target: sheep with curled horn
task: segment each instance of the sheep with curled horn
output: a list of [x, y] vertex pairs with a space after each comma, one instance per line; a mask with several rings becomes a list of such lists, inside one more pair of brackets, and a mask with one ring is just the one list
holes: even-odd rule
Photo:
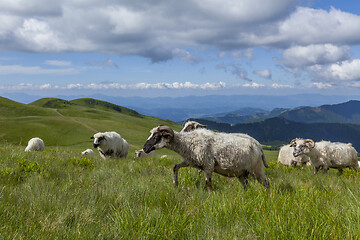
[[295, 157], [293, 155], [293, 148], [288, 144], [286, 145], [282, 146], [279, 151], [278, 158], [278, 162], [283, 165], [291, 167], [303, 166], [307, 164], [309, 161], [309, 160], [308, 156], [304, 155], [302, 155]]
[[314, 167], [314, 174], [318, 174], [317, 173], [321, 167], [322, 168], [322, 172], [326, 173], [330, 167], [338, 170], [341, 175], [343, 168], [348, 168], [358, 170], [357, 152], [351, 143], [345, 143], [325, 141], [316, 142], [311, 139], [296, 138], [290, 142], [290, 146], [293, 147], [293, 156], [296, 157], [301, 155], [305, 155], [309, 157], [311, 163]]
[[143, 149], [147, 153], [156, 149], [167, 148], [176, 152], [183, 157], [183, 161], [175, 165], [174, 170], [174, 177], [173, 182], [175, 186], [178, 186], [178, 170], [183, 167], [192, 167], [200, 169], [205, 172], [206, 180], [206, 184], [209, 190], [211, 189], [211, 181], [212, 173], [215, 172], [228, 177], [236, 177], [240, 180], [245, 190], [248, 183], [248, 179], [252, 174], [267, 190], [269, 185], [266, 179], [263, 167], [262, 152], [254, 142], [246, 138], [226, 133], [218, 133], [205, 129], [199, 129], [195, 131], [187, 132], [177, 132], [166, 126], [161, 125], [150, 130], [151, 134], [144, 145]]

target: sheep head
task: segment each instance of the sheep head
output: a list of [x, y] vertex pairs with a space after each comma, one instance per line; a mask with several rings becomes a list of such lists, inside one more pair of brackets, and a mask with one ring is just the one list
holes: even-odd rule
[[148, 153], [156, 149], [160, 149], [167, 146], [173, 140], [174, 136], [174, 132], [170, 127], [162, 125], [159, 126], [155, 128], [153, 128], [150, 132], [151, 134], [144, 145], [143, 149], [145, 153]]
[[188, 132], [198, 129], [202, 128], [206, 128], [208, 126], [199, 123], [195, 121], [189, 121], [185, 123], [184, 128], [180, 131], [183, 132]]
[[290, 146], [294, 148], [293, 156], [296, 157], [303, 154], [307, 154], [315, 147], [315, 143], [314, 140], [310, 139], [296, 138], [298, 139], [294, 139], [290, 142]]
[[90, 138], [93, 139], [94, 139], [94, 143], [93, 144], [94, 148], [96, 148], [101, 145], [102, 142], [106, 141], [106, 139], [104, 135], [102, 134], [104, 133], [97, 133], [92, 137]]

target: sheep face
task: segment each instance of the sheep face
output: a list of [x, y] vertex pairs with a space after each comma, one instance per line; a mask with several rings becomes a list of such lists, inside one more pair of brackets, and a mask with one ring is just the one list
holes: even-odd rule
[[156, 149], [160, 149], [167, 146], [173, 139], [174, 137], [174, 133], [172, 129], [170, 127], [161, 125], [149, 131], [151, 134], [144, 145], [143, 149], [145, 153], [148, 153]]
[[312, 151], [310, 150], [315, 147], [315, 143], [313, 140], [309, 139], [295, 139], [291, 141], [290, 146], [294, 148], [293, 155], [295, 157], [297, 157], [303, 154], [307, 155], [308, 154]]
[[92, 137], [90, 138], [93, 139], [94, 139], [94, 143], [93, 144], [94, 148], [96, 148], [102, 144], [102, 142], [106, 141], [106, 140], [105, 136], [96, 134]]

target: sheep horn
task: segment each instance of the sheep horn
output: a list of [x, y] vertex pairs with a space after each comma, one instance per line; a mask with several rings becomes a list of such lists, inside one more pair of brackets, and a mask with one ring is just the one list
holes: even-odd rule
[[161, 125], [158, 127], [158, 131], [162, 133], [163, 135], [167, 135], [173, 137], [174, 137], [174, 132], [169, 126]]
[[312, 145], [311, 149], [312, 148], [316, 147], [315, 146], [315, 142], [311, 139], [305, 139], [306, 144], [307, 143], [310, 142]]
[[290, 147], [293, 147], [294, 146], [296, 142], [296, 138], [290, 141]]

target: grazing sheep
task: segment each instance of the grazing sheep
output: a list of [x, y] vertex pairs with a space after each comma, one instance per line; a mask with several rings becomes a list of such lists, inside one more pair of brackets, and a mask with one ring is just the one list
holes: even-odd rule
[[[205, 125], [203, 125], [195, 121], [189, 121], [185, 123], [184, 128], [180, 131], [183, 132], [189, 132], [193, 131], [197, 129], [203, 129], [208, 127]], [[231, 133], [231, 134], [245, 138], [247, 138], [254, 142], [254, 143], [258, 145], [259, 148], [261, 148], [262, 154], [263, 163], [266, 168], [268, 168], [270, 167], [267, 162], [265, 155], [262, 149], [262, 145], [255, 139], [248, 135], [243, 133]], [[199, 174], [200, 172], [202, 170], [199, 170]]]
[[90, 138], [95, 140], [93, 145], [95, 149], [96, 148], [97, 148], [102, 158], [105, 159], [108, 157], [117, 158], [126, 158], [128, 154], [129, 146], [129, 145], [126, 140], [122, 138], [119, 134], [113, 131], [111, 132], [101, 132], [94, 134], [94, 136]]
[[254, 142], [249, 139], [231, 134], [223, 133], [216, 133], [206, 129], [200, 129], [190, 132], [179, 132], [173, 131], [170, 127], [161, 125], [151, 130], [151, 135], [147, 140], [143, 148], [146, 153], [156, 149], [167, 148], [176, 152], [183, 157], [183, 161], [175, 165], [174, 170], [174, 178], [173, 182], [176, 187], [178, 184], [178, 170], [183, 167], [194, 167], [203, 170], [206, 176], [206, 183], [209, 190], [211, 189], [211, 177], [213, 172], [229, 177], [237, 177], [245, 189], [248, 182], [248, 178], [252, 175], [268, 189], [268, 182], [265, 177], [263, 166], [262, 151]]
[[278, 157], [278, 162], [284, 165], [293, 167], [307, 165], [305, 164], [309, 161], [307, 156], [305, 155], [301, 155], [297, 157], [294, 157], [293, 154], [293, 148], [292, 148], [289, 143], [288, 145], [281, 146]]
[[199, 123], [195, 121], [187, 121], [184, 125], [183, 129], [179, 132], [189, 132], [194, 130], [203, 128], [207, 128], [207, 126]]
[[84, 155], [94, 155], [94, 151], [91, 149], [87, 149], [80, 154]]
[[314, 174], [316, 174], [321, 167], [323, 173], [326, 173], [329, 168], [339, 169], [338, 170], [341, 175], [343, 168], [351, 168], [356, 170], [358, 169], [357, 152], [354, 148], [351, 143], [346, 144], [346, 143], [322, 141], [316, 143], [311, 139], [307, 139], [297, 138], [290, 141], [290, 146], [294, 148], [293, 151], [294, 158], [303, 154], [309, 156], [311, 164], [314, 166]]
[[45, 145], [42, 139], [41, 139], [37, 137], [33, 138], [28, 141], [28, 144], [26, 148], [25, 147], [25, 152], [36, 151], [43, 151], [45, 149]]
[[141, 150], [135, 150], [136, 159], [137, 158], [141, 158], [154, 157], [155, 155], [155, 151], [151, 151], [151, 152], [147, 154], [148, 153], [145, 153], [143, 149], [139, 149]]

